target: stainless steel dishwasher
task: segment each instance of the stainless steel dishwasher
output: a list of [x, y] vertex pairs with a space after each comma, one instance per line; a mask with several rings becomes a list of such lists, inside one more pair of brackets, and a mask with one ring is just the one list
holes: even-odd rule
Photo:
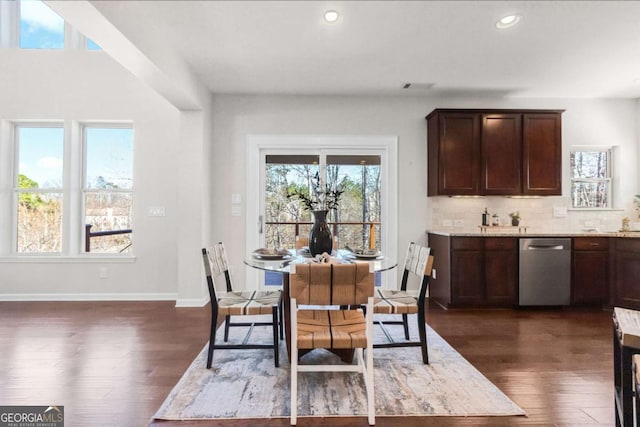
[[519, 282], [519, 306], [547, 306], [570, 305], [571, 238], [520, 238]]

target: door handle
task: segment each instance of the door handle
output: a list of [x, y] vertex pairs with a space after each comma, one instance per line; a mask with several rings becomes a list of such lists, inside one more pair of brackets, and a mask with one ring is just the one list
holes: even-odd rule
[[258, 221], [258, 230], [259, 234], [263, 234], [263, 217], [264, 216], [260, 215]]

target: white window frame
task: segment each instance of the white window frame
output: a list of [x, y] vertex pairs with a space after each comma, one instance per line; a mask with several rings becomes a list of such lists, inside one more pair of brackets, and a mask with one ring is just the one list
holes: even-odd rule
[[[130, 189], [92, 189], [87, 187], [87, 140], [86, 133], [87, 129], [130, 129], [132, 132], [132, 137], [135, 142], [135, 132], [132, 124], [123, 122], [115, 123], [83, 122], [80, 126], [82, 156], [81, 201], [80, 199], [81, 213], [79, 219], [81, 223], [81, 240], [82, 244], [79, 251], [88, 256], [102, 256], [106, 253], [87, 253], [84, 248], [84, 243], [86, 239], [86, 229], [85, 225], [86, 221], [86, 209], [85, 202], [87, 193], [126, 193], [132, 195], [132, 206], [134, 202], [133, 198], [135, 178], [132, 171], [132, 185]], [[131, 226], [133, 230], [133, 218], [131, 218]], [[117, 253], [112, 255], [118, 256]], [[132, 234], [132, 242], [133, 240], [133, 232]]]
[[[613, 160], [614, 156], [614, 146], [570, 146], [569, 161], [570, 164], [572, 154], [578, 152], [603, 152], [607, 153], [607, 177], [602, 179], [598, 178], [576, 178], [572, 176], [573, 171], [569, 163], [570, 183], [571, 210], [586, 211], [593, 211], [612, 210], [614, 202], [614, 164]], [[605, 183], [608, 190], [607, 192], [606, 207], [581, 207], [573, 206], [573, 197], [571, 193], [574, 182], [601, 183]]]
[[[64, 252], [65, 244], [65, 210], [64, 208], [68, 194], [65, 183], [65, 168], [63, 165], [63, 178], [62, 187], [53, 187], [30, 189], [20, 189], [18, 186], [19, 164], [19, 146], [20, 142], [18, 136], [20, 128], [58, 128], [63, 130], [63, 159], [67, 151], [66, 146], [66, 137], [67, 133], [63, 122], [49, 122], [40, 121], [36, 122], [14, 122], [12, 129], [13, 164], [12, 167], [12, 201], [11, 206], [12, 230], [11, 249], [12, 253], [21, 256], [59, 256]], [[60, 251], [56, 252], [18, 252], [18, 202], [20, 193], [57, 194], [62, 194], [62, 215]]]
[[[135, 127], [132, 121], [79, 122], [71, 120], [0, 120], [0, 234], [7, 237], [0, 240], [0, 262], [40, 262], [44, 261], [61, 262], [135, 262], [135, 247], [133, 252], [120, 254], [112, 253], [84, 253], [84, 185], [85, 163], [82, 133], [83, 126], [99, 127], [130, 128], [134, 131], [133, 149], [135, 152]], [[63, 178], [62, 194], [63, 200], [61, 252], [49, 253], [17, 253], [17, 200], [16, 191], [18, 170], [17, 165], [17, 140], [15, 134], [15, 128], [20, 127], [55, 127], [59, 126], [64, 128]], [[133, 195], [133, 204], [135, 207], [135, 181], [130, 191]], [[132, 216], [132, 228], [135, 229], [134, 220]]]

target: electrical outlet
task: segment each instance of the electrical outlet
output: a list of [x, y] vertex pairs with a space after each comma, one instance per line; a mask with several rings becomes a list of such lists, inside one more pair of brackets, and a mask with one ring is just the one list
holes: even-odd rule
[[98, 271], [98, 275], [100, 279], [104, 279], [108, 278], [108, 269], [105, 267], [100, 267]]
[[445, 227], [452, 227], [453, 225], [453, 223], [451, 219], [446, 219], [442, 220], [442, 226]]
[[454, 220], [454, 227], [464, 227], [464, 220], [458, 219], [459, 220]]
[[553, 216], [556, 218], [562, 218], [567, 217], [567, 208], [565, 207], [554, 207], [553, 210]]

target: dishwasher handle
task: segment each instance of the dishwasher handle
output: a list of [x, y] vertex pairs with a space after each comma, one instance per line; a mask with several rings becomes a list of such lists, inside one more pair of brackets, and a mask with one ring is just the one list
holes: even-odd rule
[[564, 245], [560, 244], [558, 245], [554, 245], [534, 244], [529, 244], [526, 249], [529, 250], [565, 250]]

